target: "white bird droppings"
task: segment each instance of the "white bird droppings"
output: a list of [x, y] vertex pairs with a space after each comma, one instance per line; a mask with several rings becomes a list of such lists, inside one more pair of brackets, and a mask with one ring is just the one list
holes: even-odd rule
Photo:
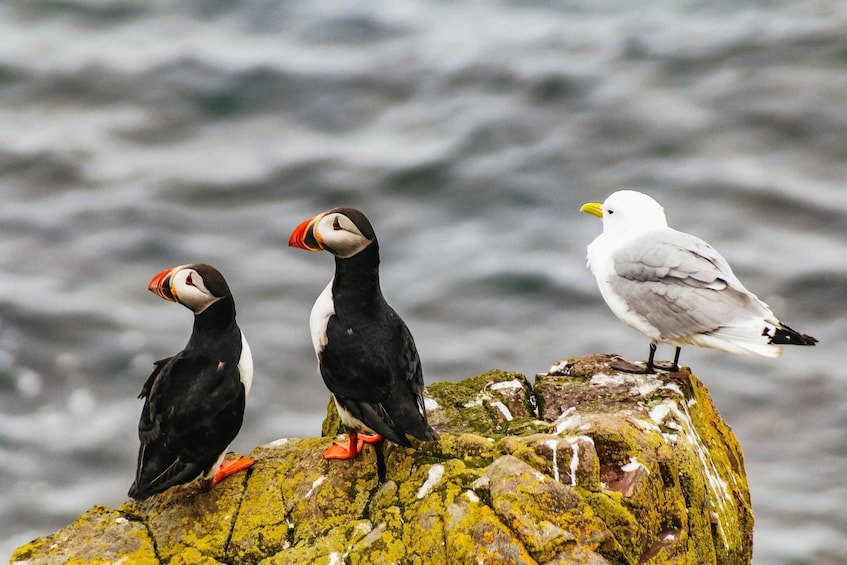
[[314, 480], [310, 489], [305, 495], [304, 498], [309, 498], [313, 493], [317, 487], [318, 487], [326, 480], [326, 476], [321, 476]]
[[483, 476], [478, 479], [472, 483], [471, 487], [475, 490], [485, 490], [489, 488], [490, 480], [488, 476]]
[[577, 483], [576, 478], [577, 473], [579, 465], [579, 450], [578, 443], [579, 442], [575, 441], [571, 443], [572, 456], [569, 468], [571, 477], [571, 486], [575, 487]]
[[427, 396], [424, 396], [424, 406], [426, 411], [432, 411], [436, 410], [440, 408], [440, 406], [437, 401]]
[[509, 409], [502, 402], [498, 401], [494, 401], [489, 404], [494, 407], [498, 409], [507, 421], [512, 421], [513, 417]]
[[555, 433], [558, 435], [567, 430], [582, 429], [581, 421], [575, 407], [569, 407], [560, 415], [554, 423], [555, 429]]
[[667, 400], [655, 406], [649, 411], [649, 415], [652, 420], [657, 424], [661, 425], [670, 413], [670, 408], [667, 403]]
[[263, 445], [262, 447], [275, 447], [283, 445], [289, 441], [291, 440], [288, 438], [280, 438], [278, 439], [270, 442]]
[[629, 377], [630, 376], [622, 373], [613, 375], [601, 372], [598, 372], [591, 377], [590, 382], [591, 386], [597, 386], [618, 385], [625, 384]]
[[444, 468], [443, 465], [437, 464], [430, 467], [427, 479], [420, 488], [417, 494], [417, 499], [421, 499], [425, 496], [438, 484], [442, 477], [444, 472]]
[[554, 476], [554, 480], [558, 482], [560, 478], [557, 459], [558, 441], [554, 439], [551, 439], [544, 442], [551, 450], [552, 454], [552, 467]]
[[492, 390], [517, 389], [522, 389], [523, 387], [522, 383], [516, 379], [513, 380], [495, 383], [488, 387]]
[[660, 432], [661, 430], [657, 424], [651, 420], [650, 421], [644, 420], [637, 418], [633, 417], [629, 420], [641, 429], [648, 432]]
[[728, 488], [727, 484], [722, 478], [714, 462], [708, 455], [709, 451], [699, 435], [688, 411], [687, 402], [678, 403], [671, 400], [666, 400], [663, 404], [667, 406], [670, 413], [676, 421], [669, 421], [665, 426], [679, 431], [679, 437], [693, 446], [700, 460], [704, 475], [707, 480], [707, 484], [712, 492], [712, 504], [720, 511], [721, 515], [730, 518], [731, 522], [725, 525], [721, 519], [716, 520], [718, 529], [725, 546], [728, 546], [727, 536], [724, 526], [728, 525], [731, 529], [738, 525], [731, 521], [736, 514], [728, 509], [735, 506], [735, 502]]
[[660, 388], [662, 382], [655, 378], [654, 381], [646, 382], [636, 385], [635, 389], [637, 393], [641, 396], [647, 396], [651, 394]]
[[589, 436], [582, 435], [575, 437], [567, 438], [568, 443], [571, 445], [572, 456], [569, 467], [571, 479], [571, 486], [576, 486], [577, 482], [576, 477], [580, 462], [579, 453], [579, 443], [581, 440], [594, 446], [594, 440]]
[[559, 374], [570, 375], [570, 370], [568, 360], [562, 360], [552, 365], [548, 371], [548, 374]]
[[679, 386], [675, 383], [665, 383], [661, 388], [666, 390], [670, 390], [676, 393], [680, 396], [684, 396], [684, 395], [682, 391]]
[[622, 466], [621, 470], [625, 472], [632, 472], [636, 471], [640, 468], [647, 472], [647, 474], [650, 474], [650, 470], [642, 463], [638, 461], [635, 457], [631, 457], [630, 462]]

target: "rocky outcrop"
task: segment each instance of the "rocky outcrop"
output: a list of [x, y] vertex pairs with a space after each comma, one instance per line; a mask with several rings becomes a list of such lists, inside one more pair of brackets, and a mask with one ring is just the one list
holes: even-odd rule
[[[538, 563], [561, 564], [710, 563], [739, 564], [751, 561], [753, 519], [740, 446], [713, 406], [705, 386], [688, 371], [643, 375], [621, 374], [608, 366], [613, 357], [599, 355], [561, 361], [531, 385], [522, 374], [495, 371], [457, 383], [435, 383], [427, 389], [430, 420], [443, 437], [439, 442], [417, 443], [415, 450], [386, 445], [387, 482], [378, 485], [373, 447], [355, 461], [324, 461], [321, 456], [331, 438], [284, 439], [259, 447], [251, 454], [258, 462], [251, 470], [227, 479], [205, 494], [194, 485], [176, 487], [143, 503], [129, 502], [116, 509], [94, 507], [67, 528], [17, 549], [11, 560], [16, 563], [253, 563], [271, 564], [446, 563]], [[324, 424], [324, 434], [334, 435], [339, 424], [332, 410]]]

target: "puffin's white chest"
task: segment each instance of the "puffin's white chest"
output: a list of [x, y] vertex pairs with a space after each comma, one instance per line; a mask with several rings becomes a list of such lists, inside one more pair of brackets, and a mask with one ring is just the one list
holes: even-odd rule
[[242, 343], [242, 349], [240, 358], [237, 367], [241, 381], [245, 390], [245, 398], [249, 393], [251, 388], [253, 376], [253, 363], [252, 354], [249, 346], [243, 332], [241, 333]]
[[333, 278], [319, 296], [316, 301], [311, 311], [309, 323], [313, 346], [317, 357], [320, 362], [321, 354], [327, 343], [327, 327], [329, 319], [335, 314], [333, 299], [332, 294]]

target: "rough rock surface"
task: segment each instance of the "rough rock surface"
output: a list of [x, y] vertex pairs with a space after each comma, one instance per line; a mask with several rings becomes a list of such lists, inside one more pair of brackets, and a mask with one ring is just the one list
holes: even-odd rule
[[[698, 563], [742, 564], [751, 561], [753, 520], [740, 445], [715, 410], [703, 384], [688, 371], [650, 375], [622, 374], [608, 367], [612, 356], [596, 355], [558, 362], [532, 386], [523, 375], [494, 371], [457, 383], [435, 383], [427, 390], [431, 422], [443, 436], [440, 442], [418, 443], [415, 450], [386, 445], [387, 483], [377, 484], [374, 450], [370, 447], [355, 461], [324, 461], [321, 456], [331, 438], [284, 439], [259, 447], [251, 454], [258, 462], [252, 469], [223, 481], [208, 493], [199, 492], [195, 484], [177, 487], [143, 502], [128, 502], [116, 510], [95, 506], [67, 528], [19, 548], [12, 557], [12, 563], [254, 564], [475, 563], [623, 564]], [[333, 436], [338, 428], [337, 416], [330, 410], [323, 432]]]

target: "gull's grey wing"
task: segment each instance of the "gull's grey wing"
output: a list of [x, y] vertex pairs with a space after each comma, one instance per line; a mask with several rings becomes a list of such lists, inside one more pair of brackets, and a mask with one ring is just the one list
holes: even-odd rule
[[645, 233], [614, 253], [612, 259], [615, 272], [618, 276], [609, 281], [612, 289], [633, 312], [645, 319], [660, 332], [662, 338], [671, 339], [693, 334], [714, 332], [722, 327], [748, 322], [752, 319], [767, 319], [773, 317], [769, 308], [741, 284], [724, 258], [706, 242], [694, 236], [668, 228]]

